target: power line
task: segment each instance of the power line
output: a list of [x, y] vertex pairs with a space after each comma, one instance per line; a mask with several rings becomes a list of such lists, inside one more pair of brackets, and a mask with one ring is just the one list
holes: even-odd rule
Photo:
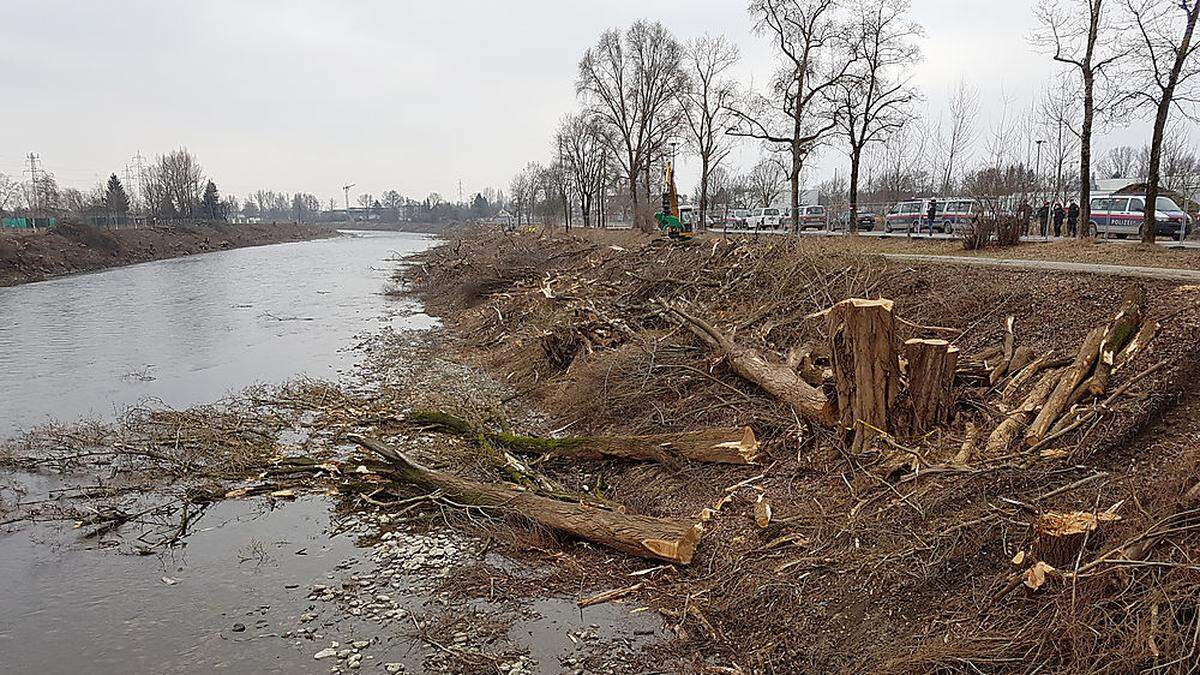
[[37, 162], [40, 156], [31, 151], [27, 156], [29, 163], [29, 169], [27, 170], [30, 175], [31, 188], [29, 198], [31, 213], [36, 217], [38, 210], [40, 199], [38, 188], [38, 171]]

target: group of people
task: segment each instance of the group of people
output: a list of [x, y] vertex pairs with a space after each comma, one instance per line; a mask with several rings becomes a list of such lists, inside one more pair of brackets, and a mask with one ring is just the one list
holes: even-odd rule
[[1053, 222], [1053, 235], [1060, 238], [1063, 233], [1063, 224], [1066, 223], [1068, 236], [1074, 237], [1077, 233], [1080, 211], [1078, 204], [1073, 199], [1066, 208], [1061, 202], [1055, 202], [1052, 207], [1049, 201], [1045, 201], [1039, 208], [1037, 213], [1040, 226], [1040, 234], [1044, 237], [1048, 236], [1050, 223]]

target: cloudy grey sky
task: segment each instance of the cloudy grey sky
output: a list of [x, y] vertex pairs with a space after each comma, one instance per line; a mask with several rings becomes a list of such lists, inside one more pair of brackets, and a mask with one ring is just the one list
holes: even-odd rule
[[[767, 42], [753, 35], [744, 1], [614, 0], [587, 2], [544, 0], [457, 1], [177, 0], [4, 0], [0, 5], [0, 68], [5, 94], [0, 113], [0, 172], [21, 175], [24, 154], [34, 150], [64, 186], [89, 187], [108, 174], [122, 171], [136, 152], [151, 156], [182, 145], [192, 150], [225, 193], [243, 195], [258, 188], [315, 193], [324, 203], [348, 181], [359, 184], [354, 193], [392, 189], [420, 198], [434, 190], [454, 200], [460, 178], [465, 194], [489, 187], [505, 188], [513, 172], [529, 160], [545, 160], [550, 154], [549, 137], [559, 117], [577, 107], [573, 86], [578, 58], [604, 28], [623, 26], [638, 18], [660, 19], [681, 38], [721, 32], [740, 45], [743, 58], [737, 73], [745, 81], [765, 82], [773, 66]], [[1007, 97], [1025, 107], [1054, 71], [1049, 59], [1030, 48], [1025, 38], [1033, 27], [1031, 0], [914, 0], [914, 18], [925, 26], [924, 59], [914, 76], [933, 111], [961, 78], [979, 88], [985, 110]], [[1097, 151], [1124, 142], [1142, 144], [1144, 127], [1117, 129], [1098, 141]], [[829, 153], [822, 160], [817, 179], [845, 163], [843, 157]], [[751, 144], [735, 153], [736, 163], [751, 164], [759, 150]]]

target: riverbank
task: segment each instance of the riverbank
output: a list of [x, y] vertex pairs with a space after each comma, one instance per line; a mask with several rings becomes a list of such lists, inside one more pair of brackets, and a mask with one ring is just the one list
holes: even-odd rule
[[78, 273], [228, 249], [300, 241], [332, 236], [336, 233], [332, 228], [288, 223], [257, 224], [208, 224], [118, 229], [111, 229], [71, 224], [65, 224], [48, 231], [29, 234], [0, 231], [0, 286], [9, 286]]
[[[1057, 672], [1085, 672], [1112, 662], [1146, 668], [1194, 656], [1192, 637], [1200, 619], [1188, 609], [1200, 587], [1191, 559], [1200, 553], [1195, 466], [1200, 465], [1200, 347], [1192, 338], [1200, 325], [1197, 287], [1161, 280], [904, 263], [811, 247], [803, 240], [665, 242], [636, 237], [585, 238], [477, 231], [402, 261], [395, 279], [447, 328], [418, 334], [390, 331], [358, 343], [361, 358], [351, 378], [251, 388], [210, 405], [177, 410], [142, 405], [113, 423], [55, 425], [35, 430], [0, 450], [0, 464], [21, 475], [87, 476], [84, 483], [0, 501], [0, 528], [74, 520], [66, 535], [134, 556], [174, 560], [205, 515], [234, 504], [271, 511], [323, 496], [335, 509], [334, 531], [350, 533], [359, 546], [323, 577], [276, 576], [284, 590], [266, 618], [221, 629], [229, 640], [279, 638], [283, 652], [336, 672], [556, 673], [561, 672], [935, 672], [1040, 664]], [[833, 398], [838, 390], [826, 309], [844, 297], [894, 299], [894, 343], [945, 336], [959, 349], [944, 417], [920, 434], [908, 427], [914, 365], [901, 359], [893, 432], [855, 448], [848, 433], [789, 391]], [[1131, 302], [1137, 338], [1112, 355], [1097, 397], [1080, 388], [1046, 442], [991, 442], [1001, 427], [1029, 428], [1035, 392], [1066, 377], [1095, 332]], [[1074, 513], [1087, 527], [1062, 544], [1075, 558], [1050, 562], [1041, 517]], [[306, 548], [288, 539], [271, 560], [282, 569]], [[199, 581], [184, 569], [162, 575], [167, 590]], [[764, 371], [792, 376], [783, 388], [754, 380]], [[737, 438], [698, 446], [698, 431]]]
[[[677, 635], [656, 652], [671, 669], [697, 673], [715, 665], [733, 672], [884, 672], [987, 671], [999, 663], [1087, 673], [1111, 663], [1141, 669], [1195, 658], [1195, 615], [1157, 622], [1151, 617], [1200, 591], [1189, 561], [1200, 549], [1192, 514], [1200, 491], [1196, 484], [1200, 350], [1191, 336], [1200, 322], [1195, 286], [1100, 275], [989, 269], [890, 260], [820, 242], [707, 238], [688, 243], [478, 233], [421, 255], [405, 278], [457, 337], [456, 350], [514, 388], [514, 397], [543, 411], [544, 423], [521, 426], [493, 409], [449, 408], [485, 429], [592, 438], [750, 426], [761, 441], [755, 465], [555, 461], [532, 464], [535, 484], [595, 486], [595, 495], [627, 512], [705, 526], [690, 564], [669, 566], [670, 574], [630, 578], [645, 562], [566, 547], [558, 581], [565, 587], [616, 589], [632, 607], [654, 607]], [[947, 418], [920, 435], [908, 430], [906, 394], [896, 401], [894, 433], [858, 448], [805, 397], [841, 400], [825, 312], [841, 298], [893, 299], [896, 339], [952, 339], [959, 355]], [[1122, 302], [1133, 303], [1147, 333], [1121, 356], [1099, 399], [1073, 387], [1098, 362], [1089, 335], [1108, 332]], [[1059, 534], [1047, 524], [1067, 515], [1089, 522], [1057, 560], [1047, 547]], [[496, 481], [496, 470], [452, 459], [439, 464], [480, 481]], [[1047, 404], [1047, 383], [1071, 399], [1045, 419], [1052, 436], [1036, 430]], [[912, 362], [901, 358], [900, 391], [912, 385]]]

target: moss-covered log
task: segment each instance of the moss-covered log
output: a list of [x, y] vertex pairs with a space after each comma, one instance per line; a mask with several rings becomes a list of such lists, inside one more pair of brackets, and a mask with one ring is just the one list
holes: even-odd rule
[[758, 441], [752, 429], [747, 427], [705, 429], [693, 432], [630, 436], [577, 436], [558, 438], [539, 437], [492, 431], [473, 425], [466, 420], [442, 411], [414, 411], [408, 417], [409, 422], [470, 439], [481, 438], [491, 444], [519, 453], [541, 455], [549, 459], [566, 459], [587, 460], [618, 459], [672, 463], [680, 459], [701, 462], [740, 464], [752, 464], [757, 460]]
[[388, 461], [392, 478], [440, 490], [459, 502], [508, 510], [552, 529], [633, 555], [683, 564], [690, 563], [703, 531], [700, 522], [635, 515], [601, 509], [589, 505], [551, 499], [526, 492], [510, 485], [482, 483], [421, 466], [387, 444], [377, 439], [353, 435], [350, 439]]

